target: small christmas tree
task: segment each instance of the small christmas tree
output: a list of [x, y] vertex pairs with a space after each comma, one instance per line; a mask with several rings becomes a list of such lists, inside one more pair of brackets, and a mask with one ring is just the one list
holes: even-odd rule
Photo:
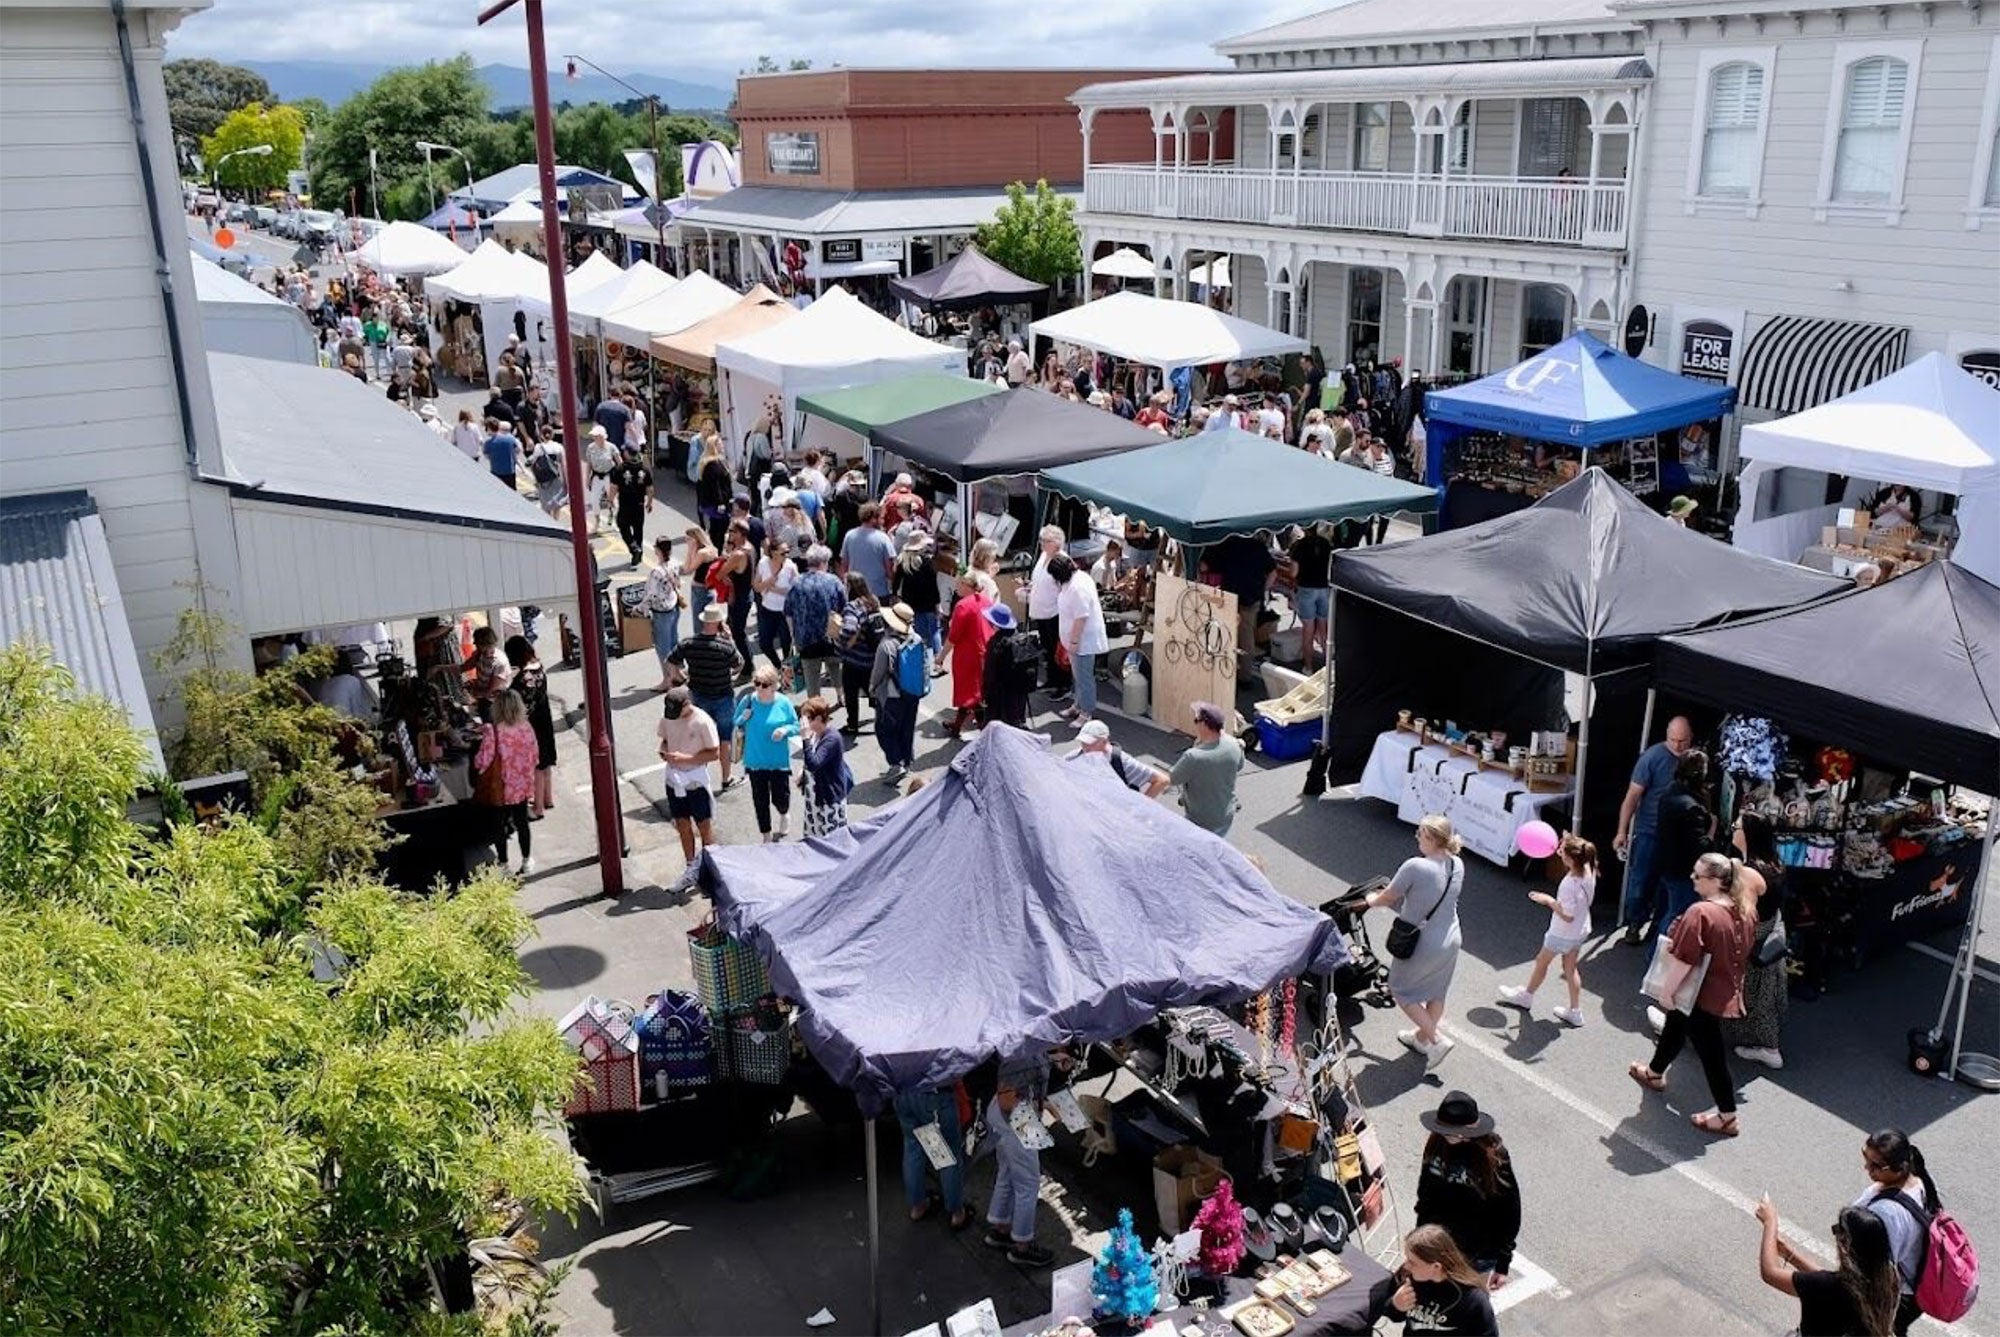
[[1215, 1280], [1232, 1275], [1243, 1259], [1245, 1251], [1243, 1213], [1233, 1194], [1231, 1180], [1222, 1178], [1213, 1193], [1203, 1202], [1193, 1220], [1192, 1227], [1200, 1232], [1198, 1263], [1203, 1274]]
[[1094, 1318], [1121, 1321], [1134, 1330], [1150, 1320], [1157, 1302], [1157, 1285], [1152, 1263], [1136, 1233], [1131, 1210], [1121, 1209], [1105, 1250], [1093, 1268], [1092, 1291], [1096, 1304]]

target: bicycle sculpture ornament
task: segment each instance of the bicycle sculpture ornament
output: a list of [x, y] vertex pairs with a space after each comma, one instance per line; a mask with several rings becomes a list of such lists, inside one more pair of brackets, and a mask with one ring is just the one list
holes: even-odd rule
[[1236, 674], [1236, 651], [1234, 630], [1218, 619], [1216, 602], [1212, 594], [1203, 587], [1191, 583], [1182, 590], [1175, 608], [1176, 633], [1165, 638], [1163, 653], [1169, 664], [1186, 663], [1212, 673]]

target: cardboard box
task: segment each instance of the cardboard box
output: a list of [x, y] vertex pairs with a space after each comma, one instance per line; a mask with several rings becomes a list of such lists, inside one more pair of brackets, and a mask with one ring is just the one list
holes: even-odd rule
[[1212, 1193], [1224, 1175], [1222, 1162], [1188, 1143], [1160, 1151], [1154, 1162], [1153, 1174], [1157, 1208], [1162, 1232], [1171, 1238], [1186, 1229], [1201, 1201]]

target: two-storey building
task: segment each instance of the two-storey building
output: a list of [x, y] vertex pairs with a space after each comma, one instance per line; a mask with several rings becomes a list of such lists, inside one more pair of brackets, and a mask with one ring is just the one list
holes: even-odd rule
[[[1465, 375], [1507, 365], [1582, 326], [1611, 336], [1629, 302], [1630, 213], [1640, 181], [1653, 74], [1641, 27], [1598, 0], [1442, 0], [1415, 6], [1391, 0], [1362, 1], [1218, 43], [1233, 70], [1087, 86], [1074, 95], [1085, 131], [1084, 202], [1079, 219], [1089, 256], [1132, 245], [1155, 260], [1162, 292], [1186, 297], [1213, 257], [1228, 256], [1233, 311], [1306, 337], [1333, 361], [1401, 357], [1410, 368]], [[1151, 159], [1134, 160], [1092, 134], [1101, 117], [1144, 111], [1152, 132]]]

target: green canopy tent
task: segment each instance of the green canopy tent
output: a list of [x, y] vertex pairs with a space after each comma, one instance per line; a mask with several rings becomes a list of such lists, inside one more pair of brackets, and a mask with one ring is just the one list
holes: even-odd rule
[[1325, 459], [1280, 442], [1234, 429], [1198, 434], [1121, 454], [1044, 470], [1040, 476], [1041, 490], [1095, 501], [1129, 517], [1142, 520], [1184, 544], [1191, 573], [1195, 550], [1231, 536], [1321, 520], [1355, 520], [1398, 511], [1432, 513], [1438, 504], [1434, 490]]
[[[800, 419], [799, 441], [804, 444], [804, 420], [814, 416], [854, 433], [867, 443], [873, 430], [927, 412], [1003, 392], [1006, 388], [976, 379], [933, 371], [921, 371], [868, 384], [799, 395], [797, 402]], [[871, 446], [867, 451], [872, 481], [875, 453]]]

